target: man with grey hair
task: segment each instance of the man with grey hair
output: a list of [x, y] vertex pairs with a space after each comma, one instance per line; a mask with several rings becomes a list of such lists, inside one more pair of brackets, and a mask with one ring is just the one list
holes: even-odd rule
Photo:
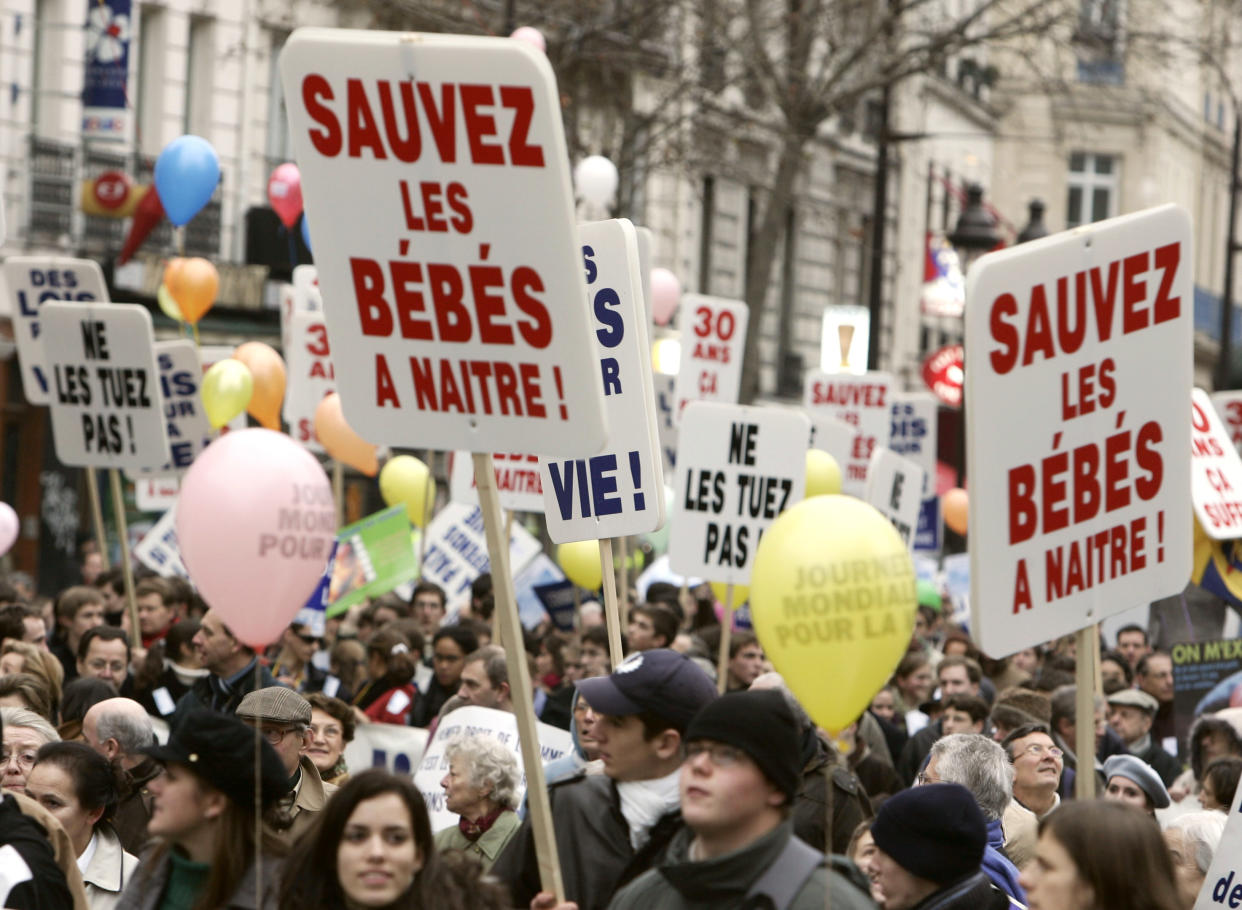
[[1164, 829], [1163, 834], [1173, 862], [1178, 890], [1185, 908], [1192, 908], [1204, 883], [1215, 853], [1220, 843], [1228, 817], [1226, 813], [1213, 810], [1186, 813], [1177, 817]]
[[495, 645], [487, 645], [466, 656], [457, 694], [465, 704], [511, 712], [513, 708], [510, 696], [507, 662], [503, 648]]
[[82, 721], [82, 735], [88, 745], [126, 773], [132, 785], [129, 794], [120, 801], [113, 819], [113, 825], [124, 850], [138, 856], [148, 840], [147, 827], [150, 818], [153, 796], [147, 788], [148, 783], [161, 773], [163, 767], [142, 752], [144, 748], [155, 744], [156, 738], [151, 718], [139, 702], [129, 698], [115, 697], [97, 703], [88, 710]]
[[452, 849], [460, 850], [479, 858], [486, 872], [522, 823], [515, 812], [517, 801], [516, 791], [521, 775], [513, 751], [492, 737], [482, 734], [462, 734], [452, 738], [445, 746], [444, 757], [450, 767], [440, 783], [444, 790], [445, 809], [459, 815], [458, 825], [440, 830], [435, 837], [437, 850]]
[[917, 786], [955, 782], [970, 791], [987, 821], [988, 838], [981, 869], [994, 884], [1022, 906], [1027, 903], [1026, 894], [1018, 881], [1019, 871], [1003, 851], [1004, 834], [1002, 828], [1002, 818], [1012, 799], [1013, 767], [1004, 749], [989, 737], [979, 734], [953, 734], [941, 738], [932, 745], [927, 764], [917, 778]]

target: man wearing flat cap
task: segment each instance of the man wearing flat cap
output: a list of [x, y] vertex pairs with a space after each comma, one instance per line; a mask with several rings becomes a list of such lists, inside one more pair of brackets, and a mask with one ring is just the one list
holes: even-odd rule
[[324, 782], [312, 760], [302, 752], [309, 747], [313, 738], [309, 728], [312, 711], [310, 703], [299, 693], [283, 687], [269, 687], [250, 692], [243, 698], [236, 711], [237, 717], [250, 726], [258, 728], [280, 758], [288, 775], [290, 792], [284, 799], [284, 807], [293, 818], [292, 826], [286, 832], [276, 832], [291, 845], [310, 827], [317, 813], [323, 809], [336, 786]]
[[1123, 689], [1108, 695], [1108, 723], [1122, 739], [1129, 753], [1150, 765], [1158, 775], [1166, 788], [1171, 785], [1181, 771], [1180, 763], [1156, 742], [1151, 732], [1159, 704], [1150, 694], [1138, 689]]
[[1170, 798], [1165, 786], [1152, 767], [1133, 755], [1115, 755], [1104, 761], [1104, 772], [1107, 782], [1103, 798], [1129, 803], [1147, 812], [1154, 819], [1156, 809], [1164, 809], [1170, 805]]

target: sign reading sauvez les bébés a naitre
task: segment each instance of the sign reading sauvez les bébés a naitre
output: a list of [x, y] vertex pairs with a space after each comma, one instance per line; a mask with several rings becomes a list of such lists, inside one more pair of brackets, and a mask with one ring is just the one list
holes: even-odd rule
[[1114, 613], [1183, 590], [1191, 569], [1189, 424], [1192, 375], [1192, 254], [1189, 218], [1173, 205], [1080, 228], [984, 257], [969, 272], [966, 321], [968, 444], [973, 631], [986, 653], [1001, 656], [1076, 630]]
[[574, 457], [596, 454], [605, 441], [601, 383], [590, 340], [559, 99], [551, 67], [543, 55], [520, 41], [462, 36], [300, 28], [283, 48], [281, 66], [294, 147], [301, 172], [306, 213], [315, 232], [320, 284], [344, 414], [358, 434], [377, 444], [425, 445], [476, 452], [529, 450], [533, 440], [541, 453]]

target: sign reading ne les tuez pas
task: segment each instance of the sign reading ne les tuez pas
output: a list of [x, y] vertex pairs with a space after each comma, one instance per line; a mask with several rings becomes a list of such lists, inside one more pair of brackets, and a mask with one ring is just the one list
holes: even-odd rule
[[1191, 421], [1193, 268], [1190, 222], [1184, 210], [1168, 206], [1083, 227], [982, 258], [968, 274], [966, 323], [968, 438], [973, 633], [986, 653], [1001, 656], [1074, 631], [1129, 607], [1183, 590], [1191, 566], [1190, 441], [1187, 429]]
[[414, 444], [473, 451], [528, 451], [534, 439], [541, 454], [583, 457], [598, 453], [605, 440], [601, 382], [589, 331], [559, 99], [547, 58], [525, 44], [502, 38], [300, 28], [281, 52], [283, 83], [307, 215], [315, 231], [320, 286], [344, 412], [355, 431], [376, 444]]

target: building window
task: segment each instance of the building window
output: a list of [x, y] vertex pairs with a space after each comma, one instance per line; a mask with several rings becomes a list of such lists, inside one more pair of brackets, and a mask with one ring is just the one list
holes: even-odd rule
[[700, 293], [711, 294], [712, 251], [715, 201], [715, 193], [714, 176], [708, 175], [703, 178], [702, 193], [702, 202], [700, 226], [699, 285]]
[[1121, 0], [1082, 0], [1078, 25], [1074, 37], [1074, 43], [1076, 47], [1079, 81], [1097, 84], [1123, 84], [1124, 78]]
[[1066, 226], [1070, 228], [1112, 217], [1117, 213], [1120, 182], [1119, 157], [1082, 152], [1075, 152], [1070, 155], [1068, 179], [1067, 219]]
[[214, 19], [193, 15], [189, 20], [186, 88], [183, 129], [185, 133], [208, 136], [211, 129], [211, 103], [213, 95], [216, 62], [214, 47]]
[[164, 146], [163, 114], [164, 109], [165, 53], [167, 35], [165, 10], [157, 6], [142, 4], [139, 13], [137, 77], [131, 84], [135, 87], [136, 130], [135, 145], [144, 154], [157, 155]]

